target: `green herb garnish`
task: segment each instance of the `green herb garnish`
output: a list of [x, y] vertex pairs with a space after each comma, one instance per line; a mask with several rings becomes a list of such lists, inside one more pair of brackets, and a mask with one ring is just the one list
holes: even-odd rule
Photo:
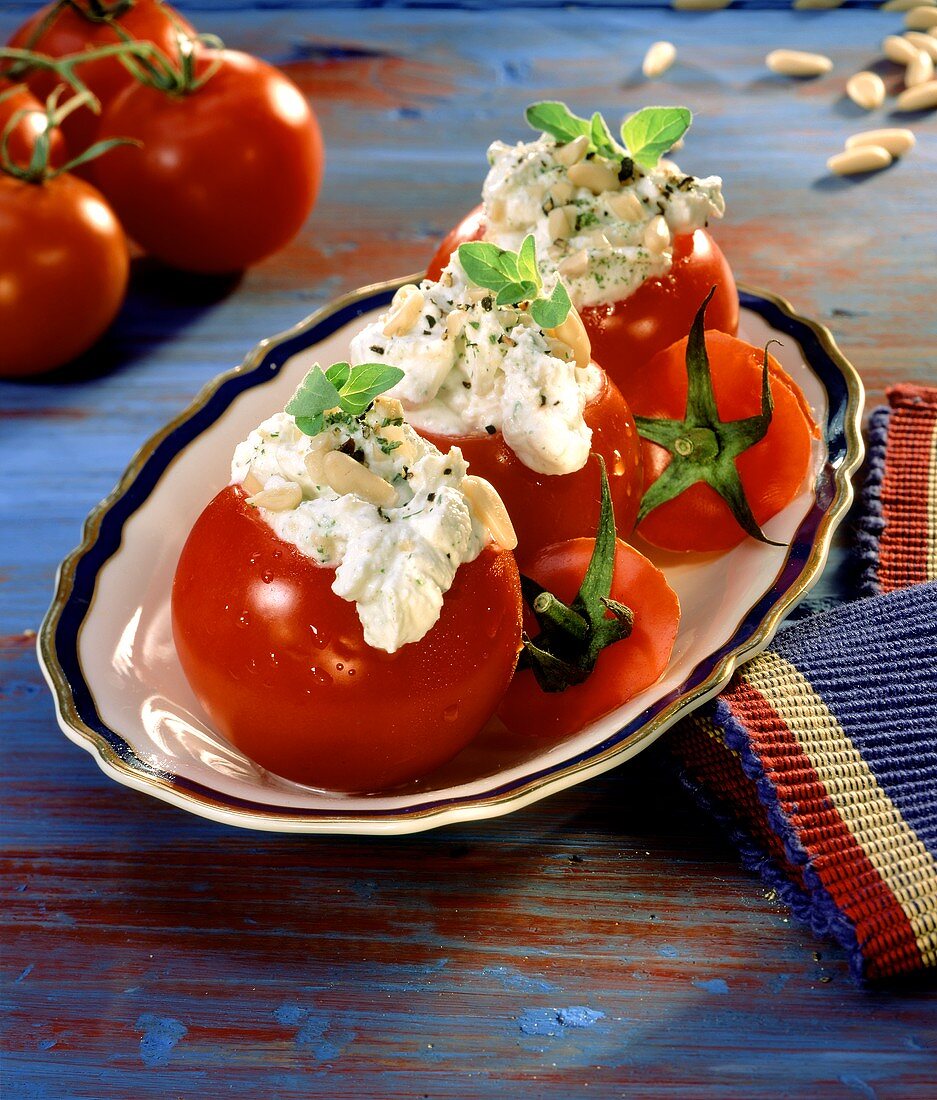
[[617, 539], [614, 516], [605, 464], [601, 455], [596, 454], [601, 473], [601, 509], [593, 552], [577, 596], [569, 606], [529, 578], [521, 576], [522, 592], [540, 627], [540, 632], [533, 640], [525, 636], [521, 662], [524, 667], [530, 667], [541, 689], [546, 692], [561, 692], [588, 679], [603, 649], [629, 636], [633, 626], [633, 614], [630, 608], [610, 598]]
[[294, 417], [300, 430], [311, 437], [320, 434], [327, 426], [326, 413], [338, 409], [341, 417], [350, 420], [360, 418], [372, 405], [376, 397], [390, 389], [405, 376], [400, 368], [384, 364], [368, 363], [352, 367], [346, 361], [331, 365], [325, 372], [317, 363], [310, 370], [284, 410]]
[[644, 108], [624, 121], [621, 128], [622, 137], [633, 160], [643, 167], [652, 168], [656, 166], [661, 156], [668, 152], [687, 131], [692, 123], [692, 112], [684, 107], [671, 107], [657, 106]]
[[598, 111], [589, 119], [579, 118], [563, 102], [547, 101], [531, 105], [526, 111], [526, 119], [533, 129], [549, 133], [559, 144], [566, 144], [583, 136], [588, 139], [587, 153], [613, 160], [624, 161], [629, 157], [645, 168], [654, 168], [661, 157], [686, 133], [692, 121], [692, 114], [686, 107], [646, 107], [633, 114], [622, 123], [621, 134], [624, 147], [615, 140], [603, 116]]
[[527, 235], [517, 254], [486, 242], [470, 242], [461, 245], [458, 250], [459, 260], [468, 278], [475, 284], [496, 294], [495, 305], [502, 306], [530, 302], [529, 311], [535, 322], [543, 329], [555, 329], [565, 320], [571, 308], [571, 302], [563, 282], [558, 279], [549, 298], [540, 296], [543, 285], [537, 262], [534, 235]]
[[772, 421], [773, 403], [769, 382], [768, 345], [764, 349], [760, 414], [735, 421], [722, 421], [718, 413], [704, 337], [705, 309], [716, 290], [714, 286], [698, 310], [691, 329], [686, 350], [688, 388], [684, 420], [635, 417], [640, 437], [667, 449], [672, 458], [662, 473], [648, 488], [643, 497], [637, 519], [638, 524], [657, 507], [673, 499], [698, 482], [708, 484], [724, 499], [737, 522], [749, 535], [763, 543], [778, 545], [764, 535], [750, 508], [735, 461], [738, 456], [764, 438]]

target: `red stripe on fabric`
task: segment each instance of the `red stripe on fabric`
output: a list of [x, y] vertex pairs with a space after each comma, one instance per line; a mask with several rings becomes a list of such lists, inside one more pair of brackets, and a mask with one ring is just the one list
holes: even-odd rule
[[853, 924], [869, 978], [881, 978], [920, 967], [923, 961], [913, 931], [903, 909], [838, 812], [814, 768], [790, 728], [761, 693], [741, 680], [722, 696], [747, 731], [755, 754], [759, 757], [774, 788], [781, 809], [810, 858], [811, 865], [835, 904]]
[[893, 410], [889, 424], [881, 498], [884, 527], [880, 540], [878, 578], [882, 592], [888, 592], [928, 580], [927, 569], [928, 547], [934, 538], [927, 503], [931, 480], [935, 476], [932, 459], [934, 434], [937, 430], [937, 389], [907, 384], [888, 389], [887, 397]]
[[804, 890], [802, 868], [790, 862], [781, 839], [768, 823], [765, 808], [758, 797], [756, 785], [743, 771], [739, 757], [718, 737], [708, 732], [705, 725], [706, 719], [693, 716], [675, 727], [668, 738], [668, 747], [691, 777], [703, 786], [708, 797], [724, 805], [724, 809], [779, 867], [783, 874]]

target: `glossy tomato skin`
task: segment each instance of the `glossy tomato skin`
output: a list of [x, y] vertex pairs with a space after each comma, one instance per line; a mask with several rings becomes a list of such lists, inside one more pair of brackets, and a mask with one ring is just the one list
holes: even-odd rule
[[642, 491], [641, 446], [632, 414], [617, 388], [605, 378], [602, 390], [584, 409], [585, 422], [592, 430], [592, 453], [582, 469], [565, 475], [541, 474], [524, 465], [507, 445], [500, 432], [490, 435], [449, 437], [419, 432], [445, 453], [452, 446], [458, 446], [469, 464], [470, 472], [491, 482], [500, 494], [513, 521], [519, 544], [514, 554], [521, 568], [546, 545], [562, 540], [595, 535], [600, 514], [601, 478], [596, 453], [605, 458], [618, 534], [626, 538], [633, 530]]
[[26, 183], [0, 172], [0, 284], [4, 291], [0, 296], [0, 377], [19, 377], [41, 373], [62, 365], [90, 347], [114, 319], [124, 298], [129, 274], [128, 248], [122, 229], [100, 193], [83, 181], [65, 174], [43, 183]]
[[[25, 84], [12, 84], [0, 76], [0, 110], [0, 135], [15, 116], [25, 112], [7, 135], [7, 152], [14, 165], [25, 169], [30, 164], [37, 136], [46, 130], [46, 114], [41, 104]], [[61, 167], [67, 159], [65, 141], [60, 130], [56, 128], [51, 132], [48, 163], [51, 168]]]
[[155, 257], [172, 266], [196, 272], [223, 273], [236, 271], [258, 262], [286, 245], [299, 232], [317, 197], [323, 165], [323, 147], [317, 120], [299, 89], [275, 68], [243, 53], [205, 50], [196, 65], [200, 74], [216, 60], [220, 67], [199, 89], [185, 96], [172, 96], [140, 84], [124, 89], [106, 110], [101, 123], [101, 138], [132, 137], [141, 147], [120, 147], [94, 163], [95, 179], [116, 210], [130, 237]]
[[473, 739], [496, 708], [510, 680], [520, 647], [521, 605], [518, 571], [509, 551], [489, 545], [475, 561], [462, 565], [444, 601], [440, 619], [424, 638], [391, 654], [367, 647], [354, 605], [331, 592], [335, 570], [317, 566], [291, 545], [280, 540], [234, 486], [216, 495], [197, 521], [180, 556], [172, 592], [173, 637], [186, 677], [218, 730], [262, 767], [300, 783], [342, 791], [382, 790], [418, 778], [451, 758]]
[[[775, 407], [766, 437], [736, 458], [737, 468], [755, 519], [762, 526], [796, 497], [810, 466], [813, 440], [818, 433], [802, 391], [774, 358], [769, 356], [769, 383]], [[718, 494], [709, 486], [700, 482], [650, 513], [638, 527], [638, 533], [654, 546], [677, 551], [720, 551], [730, 549], [748, 537]], [[763, 350], [722, 332], [706, 331], [705, 338], [718, 414], [723, 421], [740, 419], [760, 413]], [[683, 419], [687, 393], [686, 338], [655, 357], [634, 391], [634, 415]], [[643, 440], [645, 488], [658, 477], [670, 460], [666, 450]]]
[[[74, 0], [63, 6], [43, 30], [43, 25], [57, 5], [53, 2], [41, 8], [14, 33], [7, 44], [17, 48], [28, 48], [55, 58], [121, 42], [120, 36], [108, 22], [92, 19], [85, 13], [88, 8], [87, 0]], [[156, 0], [135, 0], [134, 4], [115, 19], [121, 29], [132, 38], [153, 43], [172, 60], [178, 55], [177, 34], [195, 35], [193, 27], [171, 7]], [[134, 83], [134, 78], [117, 58], [105, 58], [80, 65], [76, 71], [104, 108], [110, 103], [120, 90]], [[77, 155], [97, 140], [100, 119], [89, 108], [83, 107], [73, 112], [63, 123], [62, 127], [71, 156]], [[27, 81], [34, 94], [43, 102], [61, 82], [60, 78], [46, 70], [37, 69], [28, 75]]]
[[[669, 661], [679, 626], [680, 611], [678, 598], [667, 582], [664, 574], [637, 550], [618, 539], [610, 597], [631, 607], [635, 620], [630, 636], [603, 649], [589, 679], [560, 693], [543, 693], [529, 669], [518, 669], [498, 713], [510, 731], [543, 742], [551, 742], [575, 732], [623, 704], [658, 680]], [[574, 599], [584, 577], [594, 546], [594, 539], [576, 539], [546, 547], [524, 572], [567, 604]], [[537, 627], [525, 608], [525, 622], [528, 632], [535, 636]]]
[[706, 310], [706, 327], [735, 335], [739, 320], [739, 298], [733, 274], [723, 254], [709, 233], [701, 229], [675, 238], [673, 264], [667, 276], [647, 280], [628, 298], [608, 305], [588, 306], [580, 312], [591, 341], [593, 354], [619, 386], [627, 400], [639, 383], [649, 362], [660, 352], [688, 334], [700, 304], [714, 285], [716, 291]]
[[[593, 357], [606, 371], [629, 401], [633, 383], [655, 355], [688, 334], [699, 305], [714, 284], [717, 290], [707, 309], [706, 327], [733, 334], [737, 332], [739, 317], [738, 293], [731, 269], [719, 247], [705, 229], [675, 238], [672, 270], [665, 277], [647, 280], [627, 299], [605, 305], [584, 307], [580, 313], [591, 342]], [[484, 210], [480, 205], [470, 212], [444, 239], [430, 263], [426, 277], [436, 280], [459, 244], [483, 238], [485, 230]]]

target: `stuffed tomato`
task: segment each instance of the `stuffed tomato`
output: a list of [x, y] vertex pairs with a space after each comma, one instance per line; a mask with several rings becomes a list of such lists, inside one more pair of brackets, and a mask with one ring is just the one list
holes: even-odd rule
[[624, 122], [620, 144], [597, 113], [591, 120], [577, 118], [561, 103], [540, 103], [527, 109], [528, 122], [543, 133], [537, 140], [510, 145], [495, 141], [488, 150], [490, 169], [483, 188], [483, 205], [470, 213], [443, 241], [428, 269], [428, 278], [436, 277], [462, 242], [482, 239], [512, 249], [528, 234], [534, 235], [544, 277], [554, 271], [563, 276], [588, 333], [595, 358], [630, 401], [630, 387], [652, 357], [688, 332], [702, 296], [714, 285], [717, 289], [707, 317], [710, 327], [734, 334], [738, 325], [738, 296], [730, 267], [705, 227], [725, 212], [720, 177], [697, 178], [682, 173], [673, 162], [661, 158], [686, 131], [692, 116], [683, 108], [647, 108]]
[[181, 553], [172, 592], [173, 637], [186, 678], [217, 729], [260, 766], [296, 782], [345, 792], [387, 789], [428, 773], [461, 750], [493, 714], [511, 679], [521, 645], [520, 579], [511, 551], [515, 537], [502, 502], [488, 483], [469, 474], [458, 448], [442, 453], [403, 423], [399, 402], [368, 394], [399, 374], [382, 367], [336, 364], [326, 373], [315, 367], [284, 411], [263, 422], [235, 451], [231, 484], [217, 495], [198, 519]]
[[436, 280], [402, 288], [388, 311], [351, 340], [351, 359], [356, 362], [372, 359], [398, 367], [404, 373], [389, 394], [400, 399], [413, 428], [443, 451], [457, 445], [474, 473], [492, 482], [505, 503], [518, 535], [517, 557], [521, 567], [549, 543], [594, 534], [599, 517], [600, 497], [598, 455], [606, 462], [620, 531], [626, 536], [634, 525], [642, 486], [641, 449], [631, 412], [618, 389], [591, 359], [588, 337], [559, 277], [541, 280], [532, 236], [527, 238], [517, 253], [484, 243], [463, 245]]

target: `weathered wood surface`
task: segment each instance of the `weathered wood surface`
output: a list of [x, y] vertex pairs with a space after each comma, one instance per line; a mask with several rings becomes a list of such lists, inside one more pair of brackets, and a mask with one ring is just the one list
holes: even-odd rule
[[[687, 101], [698, 113], [682, 164], [726, 176], [730, 215], [718, 233], [741, 279], [776, 290], [830, 325], [876, 399], [890, 380], [934, 380], [935, 117], [914, 120], [922, 142], [908, 161], [861, 183], [827, 179], [824, 158], [865, 121], [840, 95], [848, 73], [875, 62], [877, 42], [901, 22], [895, 14], [735, 11], [696, 17], [642, 9], [484, 13], [366, 9], [223, 10], [214, 2], [200, 24], [283, 65], [311, 96], [324, 126], [330, 158], [322, 198], [301, 240], [236, 283], [180, 279], [138, 262], [131, 297], [114, 332], [66, 379], [2, 387], [2, 663], [4, 1012], [3, 1095], [12, 1098], [386, 1096], [787, 1096], [932, 1097], [937, 1079], [937, 1004], [927, 988], [866, 992], [852, 986], [841, 954], [789, 919], [650, 755], [587, 785], [500, 821], [402, 840], [337, 840], [244, 834], [208, 823], [112, 784], [58, 732], [28, 637], [47, 605], [55, 565], [77, 540], [82, 516], [112, 485], [137, 446], [217, 371], [234, 364], [259, 337], [283, 328], [340, 291], [420, 267], [447, 226], [476, 200], [490, 138], [522, 136], [521, 107], [545, 94], [615, 115], [649, 101]], [[838, 64], [831, 78], [795, 85], [765, 73], [761, 58], [776, 45], [824, 49]], [[636, 77], [646, 44], [660, 36], [677, 42], [682, 58], [666, 79], [649, 86]], [[0, 31], [7, 33], [29, 8], [0, 9]]]

